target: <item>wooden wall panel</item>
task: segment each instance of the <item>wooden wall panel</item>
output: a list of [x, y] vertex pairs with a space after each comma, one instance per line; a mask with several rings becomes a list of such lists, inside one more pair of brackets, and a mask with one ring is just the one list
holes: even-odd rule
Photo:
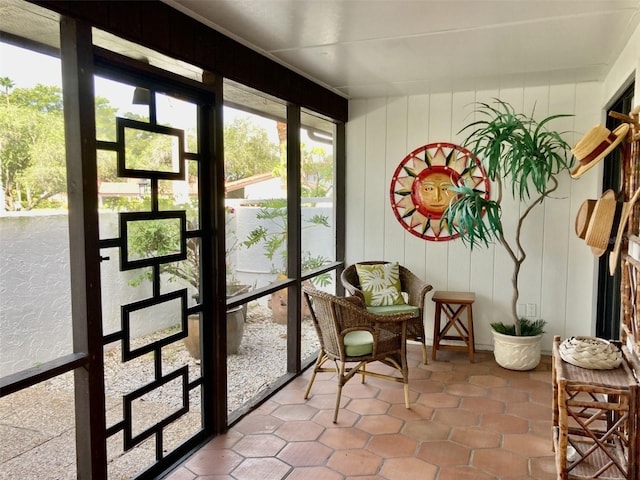
[[[571, 237], [575, 237], [575, 216], [571, 216], [571, 185], [574, 180], [569, 176], [563, 175], [558, 178], [559, 186], [552, 199], [544, 204], [544, 230], [542, 258], [537, 261], [542, 262], [542, 274], [540, 288], [540, 304], [539, 315], [553, 325], [562, 325], [567, 308], [567, 286], [569, 282], [568, 254]], [[571, 112], [575, 111], [576, 85], [557, 85], [549, 88], [549, 109], [546, 115], [550, 115]], [[553, 121], [555, 129], [559, 131], [573, 132], [574, 116]], [[545, 349], [552, 344], [553, 335], [547, 333], [544, 340]], [[585, 244], [576, 244], [577, 248], [581, 250], [583, 255], [586, 248]], [[566, 140], [573, 145], [573, 139], [571, 134]]]
[[[545, 208], [555, 208], [555, 201], [546, 201], [543, 205], [536, 207], [530, 214], [524, 223], [522, 243], [527, 256], [520, 273], [520, 286], [521, 292], [518, 302], [521, 305], [534, 304], [535, 319], [541, 318], [542, 259], [543, 255], [544, 223], [544, 216]], [[548, 116], [549, 87], [545, 85], [526, 88], [522, 89], [522, 104], [519, 110], [528, 116], [533, 115], [534, 119], [540, 120]], [[522, 215], [530, 202], [522, 202], [519, 206], [519, 215]], [[550, 350], [551, 341], [542, 344], [547, 345]], [[532, 198], [538, 197], [532, 190]], [[556, 124], [551, 124], [551, 128], [556, 128]]]
[[383, 212], [386, 207], [388, 200], [385, 194], [387, 187], [387, 178], [385, 178], [386, 146], [386, 137], [387, 115], [386, 100], [382, 98], [368, 100], [367, 104], [369, 108], [367, 114], [365, 148], [365, 168], [364, 173], [365, 193], [364, 200], [366, 209], [364, 213], [365, 219], [364, 226], [365, 232], [364, 258], [372, 260], [382, 259], [384, 251], [384, 234], [379, 227], [383, 222]]
[[391, 98], [387, 106], [386, 129], [386, 155], [384, 168], [386, 184], [384, 186], [385, 203], [383, 212], [385, 225], [390, 225], [384, 231], [383, 259], [394, 261], [404, 264], [405, 260], [404, 235], [405, 230], [396, 219], [391, 207], [390, 194], [391, 179], [400, 162], [409, 152], [407, 148], [407, 119], [408, 101], [407, 97]]
[[[496, 260], [496, 248], [493, 244], [488, 247], [474, 248], [471, 254], [471, 277], [470, 290], [476, 293], [476, 301], [474, 305], [474, 321], [476, 344], [479, 348], [490, 346], [492, 341], [489, 324], [498, 318], [494, 301]], [[491, 90], [483, 90], [475, 92], [475, 102], [489, 102], [498, 97], [500, 92], [496, 89]], [[469, 113], [466, 125], [478, 119], [477, 114]], [[468, 105], [466, 110], [473, 113], [474, 105]]]
[[364, 175], [365, 169], [365, 139], [367, 100], [350, 101], [349, 110], [349, 120], [346, 126], [346, 159], [346, 178], [345, 195], [346, 199], [345, 252], [345, 259], [359, 259], [364, 258], [364, 247], [365, 241], [364, 228], [365, 212], [366, 208]]
[[[428, 131], [424, 138], [422, 144], [442, 142], [450, 142], [452, 137], [451, 128], [451, 101], [452, 97], [451, 93], [439, 93], [431, 95], [430, 102]], [[426, 265], [429, 269], [431, 273], [429, 282], [433, 284], [434, 290], [446, 290], [448, 282], [448, 252], [449, 242], [439, 242], [430, 241], [424, 242], [426, 246], [425, 259]]]
[[[448, 271], [447, 275], [448, 281], [445, 289], [455, 291], [471, 291], [471, 250], [459, 240], [448, 242]], [[470, 91], [465, 92], [457, 92], [453, 94], [451, 105], [451, 128], [450, 141], [455, 144], [461, 145], [464, 139], [463, 133], [458, 133], [469, 121], [475, 97], [475, 93]]]
[[[572, 335], [576, 332], [585, 332], [580, 334], [591, 335], [595, 333], [595, 316], [597, 301], [597, 262], [584, 242], [573, 233], [569, 235], [568, 256], [567, 292], [566, 309], [562, 331]], [[576, 85], [575, 93], [575, 108], [573, 122], [573, 145], [591, 128], [598, 123], [606, 121], [604, 113], [593, 99], [599, 98], [601, 85], [593, 82]], [[575, 223], [575, 217], [583, 201], [587, 199], [597, 199], [601, 190], [602, 164], [586, 173], [578, 180], [570, 182], [570, 216], [571, 228]]]
[[[427, 143], [428, 126], [430, 107], [430, 95], [417, 95], [409, 97], [409, 101], [407, 135], [407, 154], [419, 147]], [[426, 250], [427, 246], [425, 241], [411, 234], [404, 232], [405, 265], [412, 265], [411, 270], [429, 283], [434, 284], [434, 268], [426, 263]]]

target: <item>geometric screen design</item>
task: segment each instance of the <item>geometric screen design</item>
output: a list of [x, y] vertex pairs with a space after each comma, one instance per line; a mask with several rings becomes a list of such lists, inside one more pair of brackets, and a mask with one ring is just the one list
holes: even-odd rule
[[[117, 123], [118, 175], [122, 177], [163, 179], [170, 180], [185, 180], [184, 130], [146, 123], [119, 117]], [[151, 152], [140, 152], [141, 146], [153, 143], [155, 149]]]
[[[123, 396], [124, 404], [124, 447], [128, 450], [152, 435], [161, 433], [162, 429], [189, 411], [188, 384], [188, 366], [183, 366], [157, 380], [146, 385], [128, 394]], [[136, 407], [139, 402], [145, 402], [145, 396], [155, 394], [162, 395], [164, 389], [177, 382], [179, 383], [179, 389], [182, 398], [179, 406], [169, 413], [164, 414], [159, 412], [155, 415], [165, 415], [161, 418], [154, 418], [152, 425], [144, 424], [142, 431], [136, 431], [135, 436], [133, 430], [133, 425], [141, 423], [143, 419], [138, 419]], [[141, 429], [138, 425], [137, 430]]]
[[186, 259], [186, 210], [177, 210], [175, 211], [139, 212], [121, 212], [119, 216], [122, 253], [120, 257], [121, 261], [121, 271], [173, 262]]
[[[186, 310], [187, 302], [187, 289], [182, 289], [176, 291], [121, 306], [122, 334], [122, 357], [124, 362], [140, 356], [164, 346], [172, 343], [187, 336], [187, 314]], [[132, 328], [132, 324], [135, 324], [136, 320], [144, 316], [154, 318], [154, 313], [161, 314], [167, 311], [173, 311], [180, 317], [180, 330], [146, 344], [131, 348]]]

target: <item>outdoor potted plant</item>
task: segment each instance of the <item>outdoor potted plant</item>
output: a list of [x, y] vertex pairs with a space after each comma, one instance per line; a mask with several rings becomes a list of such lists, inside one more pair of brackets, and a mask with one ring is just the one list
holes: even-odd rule
[[[509, 103], [497, 99], [492, 104], [478, 103], [475, 112], [478, 119], [465, 127], [460, 132], [469, 132], [463, 143], [480, 161], [494, 187], [494, 199], [486, 199], [484, 193], [465, 183], [451, 187], [458, 195], [449, 205], [442, 218], [452, 234], [459, 234], [462, 241], [472, 249], [479, 245], [487, 246], [494, 241], [503, 246], [513, 263], [511, 313], [510, 321], [496, 321], [491, 324], [494, 338], [494, 353], [497, 363], [506, 368], [517, 370], [528, 370], [536, 367], [540, 360], [540, 344], [546, 321], [518, 317], [517, 307], [519, 294], [519, 273], [526, 256], [522, 241], [524, 223], [534, 209], [538, 206], [558, 188], [557, 175], [570, 168], [574, 158], [569, 153], [569, 146], [562, 138], [561, 133], [549, 130], [547, 125], [552, 121], [569, 115], [552, 115], [538, 122], [529, 116], [516, 112]], [[502, 214], [503, 195], [510, 193], [514, 200], [524, 203], [514, 231], [505, 233]]]
[[[129, 239], [131, 252], [143, 258], [166, 254], [177, 250], [180, 234], [176, 225], [151, 220], [137, 223], [129, 232]], [[188, 238], [186, 242], [186, 260], [178, 262], [161, 264], [160, 273], [168, 275], [168, 281], [183, 280], [195, 290], [193, 297], [199, 302], [200, 281], [199, 246], [199, 238]], [[226, 310], [227, 331], [227, 354], [236, 354], [244, 333], [244, 325], [246, 320], [247, 304]], [[232, 270], [229, 265], [229, 255], [240, 246], [234, 236], [234, 232], [229, 230], [230, 217], [235, 213], [232, 208], [226, 208], [227, 222], [227, 282], [226, 289], [228, 298], [245, 293], [250, 290], [251, 286], [241, 284], [236, 280]], [[193, 358], [200, 359], [200, 315], [191, 315], [188, 319], [188, 335], [184, 340], [185, 346]], [[131, 281], [132, 286], [138, 285], [144, 280], [151, 280], [151, 272], [147, 271]], [[193, 222], [188, 217], [187, 221], [189, 230], [195, 229]]]
[[[265, 256], [271, 263], [271, 272], [277, 275], [276, 280], [281, 280], [287, 278], [286, 272], [287, 251], [286, 246], [288, 230], [287, 215], [287, 203], [285, 199], [273, 199], [264, 201], [255, 218], [261, 221], [261, 225], [250, 231], [243, 245], [248, 248], [261, 245]], [[275, 323], [286, 324], [288, 315], [288, 288], [273, 292], [269, 301], [269, 306], [272, 311], [272, 318]], [[321, 267], [330, 261], [321, 255], [313, 255], [309, 252], [303, 252], [302, 265], [302, 272]], [[309, 228], [314, 226], [329, 227], [327, 215], [317, 214], [305, 220], [303, 228]], [[327, 286], [331, 280], [330, 274], [325, 273], [312, 278], [311, 283], [317, 286]], [[303, 318], [311, 315], [305, 301], [301, 301]]]

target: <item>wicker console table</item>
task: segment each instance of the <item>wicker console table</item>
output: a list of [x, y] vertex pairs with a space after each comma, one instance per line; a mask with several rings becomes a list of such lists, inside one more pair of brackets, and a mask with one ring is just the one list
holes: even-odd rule
[[638, 480], [638, 402], [638, 384], [625, 358], [620, 367], [612, 370], [594, 370], [581, 368], [563, 361], [559, 354], [560, 336], [554, 338], [552, 374], [553, 382], [553, 439], [558, 479], [615, 479]]

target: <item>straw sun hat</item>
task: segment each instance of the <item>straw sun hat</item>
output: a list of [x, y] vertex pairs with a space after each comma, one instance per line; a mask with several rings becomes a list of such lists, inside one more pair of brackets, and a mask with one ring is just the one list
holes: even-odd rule
[[597, 201], [593, 199], [589, 199], [584, 201], [580, 207], [576, 216], [575, 225], [575, 230], [576, 234], [579, 238], [584, 240], [591, 216], [594, 208]]
[[610, 153], [626, 136], [629, 130], [629, 123], [623, 123], [612, 132], [602, 125], [596, 125], [580, 139], [571, 151], [578, 161], [578, 164], [571, 173], [571, 177], [576, 179], [593, 167]]
[[[613, 190], [606, 190], [597, 201], [591, 200], [585, 200], [579, 210], [576, 219], [575, 229], [577, 236], [584, 239], [586, 244], [591, 247], [592, 253], [600, 258], [607, 250], [611, 250], [609, 261], [610, 275], [614, 275], [617, 265], [622, 238], [627, 225], [628, 219], [637, 200], [640, 196], [640, 187], [629, 202], [618, 202]], [[616, 231], [615, 238], [612, 234]]]

